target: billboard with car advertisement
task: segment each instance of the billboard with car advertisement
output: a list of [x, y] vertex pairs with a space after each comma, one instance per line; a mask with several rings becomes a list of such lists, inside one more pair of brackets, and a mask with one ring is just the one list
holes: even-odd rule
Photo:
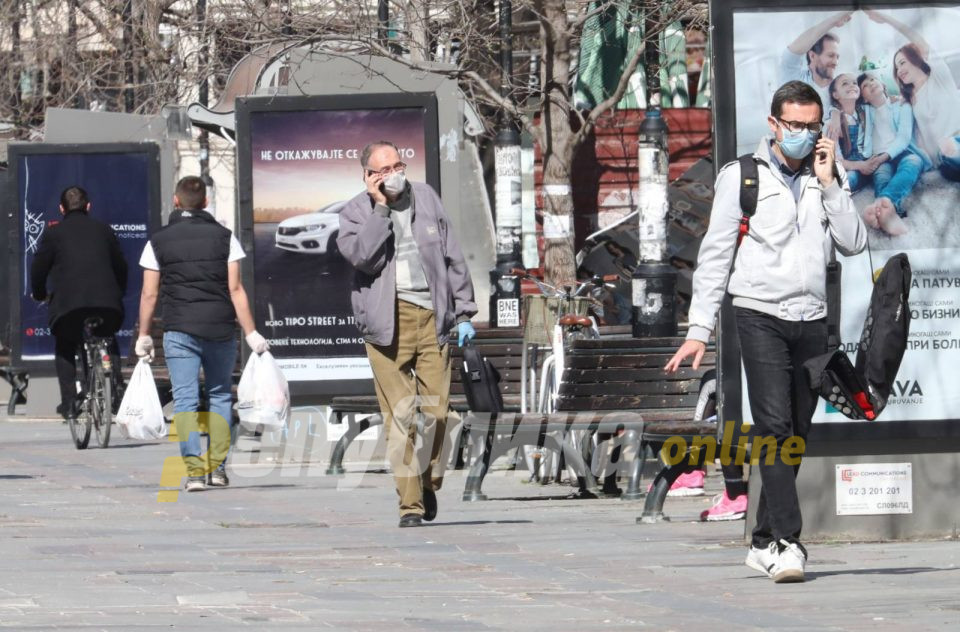
[[[13, 239], [15, 263], [10, 269], [10, 287], [18, 290], [18, 300], [11, 301], [12, 345], [14, 356], [41, 373], [53, 369], [54, 341], [50, 329], [47, 305], [33, 300], [30, 295], [30, 265], [46, 229], [60, 221], [59, 198], [64, 189], [76, 185], [85, 189], [89, 195], [91, 216], [111, 226], [116, 234], [129, 268], [127, 287], [123, 300], [125, 313], [123, 324], [116, 335], [123, 356], [130, 351], [137, 321], [142, 275], [138, 274], [137, 262], [151, 230], [160, 222], [160, 168], [158, 147], [150, 143], [134, 143], [77, 145], [19, 144], [9, 146], [10, 183], [8, 189], [9, 207], [16, 210], [16, 233]], [[48, 290], [53, 293], [58, 290], [48, 282]]]
[[339, 214], [346, 202], [365, 191], [360, 162], [361, 151], [370, 141], [387, 140], [397, 145], [409, 179], [428, 182], [438, 189], [436, 146], [436, 109], [433, 95], [367, 95], [363, 97], [288, 97], [243, 99], [238, 108], [238, 139], [241, 149], [241, 233], [252, 230], [252, 291], [257, 328], [270, 340], [271, 350], [290, 382], [368, 380], [372, 377], [360, 334], [354, 325], [350, 297], [354, 271], [337, 250]]
[[[770, 101], [777, 87], [794, 78], [811, 84], [824, 102], [823, 133], [835, 139], [857, 210], [867, 226], [870, 250], [853, 257], [838, 257], [843, 265], [841, 336], [853, 360], [870, 299], [873, 275], [897, 252], [908, 254], [914, 275], [910, 298], [913, 317], [908, 347], [881, 422], [947, 421], [957, 418], [960, 391], [955, 387], [960, 348], [960, 215], [955, 211], [960, 198], [960, 50], [955, 39], [960, 25], [960, 2], [925, 3], [882, 0], [861, 8], [860, 3], [734, 0], [727, 3], [713, 3], [718, 166], [754, 150], [769, 133]], [[814, 418], [814, 423], [852, 422], [821, 400]], [[745, 390], [727, 399], [746, 402]], [[721, 324], [725, 336], [729, 321]]]

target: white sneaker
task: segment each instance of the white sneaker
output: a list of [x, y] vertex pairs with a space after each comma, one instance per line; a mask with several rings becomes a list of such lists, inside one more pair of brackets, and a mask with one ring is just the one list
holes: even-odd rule
[[799, 543], [791, 543], [781, 539], [780, 544], [781, 548], [777, 567], [772, 576], [775, 583], [787, 583], [802, 582], [805, 580], [804, 571], [807, 556], [805, 551]]
[[188, 492], [204, 491], [206, 488], [205, 477], [201, 476], [202, 477], [188, 477], [187, 481], [185, 485], [185, 490]]
[[772, 578], [777, 570], [779, 559], [779, 551], [776, 542], [771, 542], [766, 548], [759, 548], [752, 545], [749, 551], [745, 562], [747, 566]]

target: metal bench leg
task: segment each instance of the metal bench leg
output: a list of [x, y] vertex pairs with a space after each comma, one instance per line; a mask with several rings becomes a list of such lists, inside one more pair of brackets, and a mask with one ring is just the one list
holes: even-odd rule
[[7, 414], [13, 417], [17, 404], [27, 404], [26, 391], [29, 381], [29, 374], [25, 371], [11, 371], [4, 376], [11, 385], [11, 392], [7, 407]]
[[346, 451], [357, 436], [369, 428], [375, 426], [383, 424], [383, 416], [378, 413], [358, 422], [350, 420], [348, 429], [345, 433], [338, 441], [331, 452], [330, 463], [326, 471], [326, 475], [341, 475], [345, 473], [342, 463]]
[[[670, 519], [663, 514], [663, 506], [670, 488], [679, 476], [690, 467], [685, 459], [680, 462], [671, 466], [664, 464], [654, 479], [652, 489], [647, 495], [642, 515], [636, 519], [636, 523], [654, 523]], [[657, 444], [654, 449], [659, 453], [663, 444]]]
[[658, 443], [654, 448], [660, 456], [663, 466], [654, 479], [653, 488], [647, 496], [642, 515], [636, 519], [636, 523], [655, 523], [661, 521], [669, 521], [668, 517], [663, 514], [663, 506], [670, 488], [679, 476], [693, 467], [701, 465], [705, 451], [699, 449], [691, 460], [691, 452], [686, 453], [683, 459], [674, 465], [663, 463], [662, 443]]
[[482, 451], [475, 460], [469, 471], [464, 490], [462, 500], [468, 502], [488, 500], [488, 497], [481, 491], [483, 480], [492, 461], [493, 452], [494, 428], [490, 429], [484, 433], [471, 433], [481, 447]]
[[464, 428], [464, 424], [462, 422], [458, 427], [455, 435], [451, 443], [452, 447], [452, 452], [448, 461], [450, 469], [456, 470], [460, 470], [464, 468], [468, 459], [465, 453], [468, 447], [467, 438], [469, 434]]
[[621, 500], [629, 501], [638, 500], [644, 497], [645, 494], [641, 487], [641, 484], [647, 459], [653, 457], [652, 450], [649, 444], [645, 443], [640, 443], [640, 433], [631, 429], [627, 434], [630, 441], [639, 443], [637, 450], [636, 456], [630, 464], [629, 476], [629, 480], [627, 489], [621, 497]]
[[[602, 450], [599, 454], [600, 461], [604, 466], [605, 471], [600, 492], [603, 497], [621, 497], [623, 490], [616, 486], [625, 443], [627, 436], [619, 437], [615, 434], [597, 432], [595, 436], [596, 440], [596, 450]], [[593, 459], [592, 453], [588, 458], [585, 450], [585, 458], [592, 467]]]
[[581, 448], [574, 439], [573, 433], [568, 433], [567, 437], [561, 441], [562, 445], [562, 451], [565, 457], [567, 464], [577, 472], [577, 479], [579, 490], [577, 496], [581, 498], [596, 498], [599, 488], [595, 477], [588, 464], [584, 461]]

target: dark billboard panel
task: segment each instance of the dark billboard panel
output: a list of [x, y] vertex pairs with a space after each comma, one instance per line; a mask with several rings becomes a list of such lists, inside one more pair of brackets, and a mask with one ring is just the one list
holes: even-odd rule
[[47, 305], [38, 303], [30, 297], [30, 268], [34, 254], [46, 229], [60, 221], [59, 196], [66, 187], [77, 185], [87, 190], [91, 203], [90, 215], [113, 227], [130, 269], [124, 300], [125, 319], [116, 336], [123, 356], [130, 350], [136, 327], [142, 278], [138, 271], [137, 263], [152, 227], [159, 223], [160, 208], [159, 189], [159, 153], [156, 144], [57, 145], [35, 144], [12, 145], [9, 149], [11, 207], [15, 207], [17, 228], [16, 247], [11, 251], [16, 263], [11, 266], [11, 287], [18, 289], [18, 299], [11, 304], [11, 316], [16, 335], [12, 336], [14, 356], [27, 363], [42, 362], [40, 369], [51, 368], [54, 354], [54, 340], [50, 332]]

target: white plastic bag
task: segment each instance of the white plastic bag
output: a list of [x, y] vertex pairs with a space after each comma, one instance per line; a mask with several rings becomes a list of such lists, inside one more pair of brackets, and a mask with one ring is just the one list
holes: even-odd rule
[[167, 436], [167, 429], [161, 404], [149, 362], [144, 358], [138, 362], [130, 379], [115, 419], [125, 437], [136, 439], [159, 439]]
[[284, 427], [288, 421], [290, 410], [290, 400], [288, 384], [272, 355], [268, 351], [261, 354], [251, 353], [242, 373], [238, 387], [238, 414], [241, 424], [254, 430], [260, 424], [267, 430], [274, 430]]

